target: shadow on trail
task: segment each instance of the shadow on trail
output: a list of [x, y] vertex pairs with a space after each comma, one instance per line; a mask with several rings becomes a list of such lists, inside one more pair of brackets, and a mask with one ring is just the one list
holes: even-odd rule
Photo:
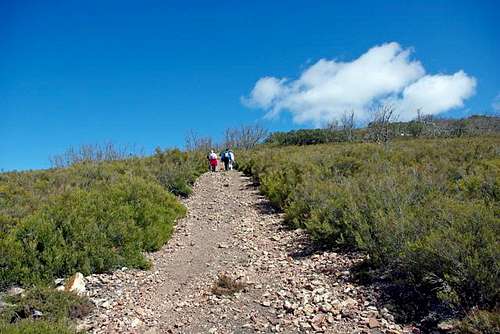
[[257, 181], [251, 180], [249, 181], [251, 182], [242, 186], [242, 190], [259, 190], [259, 183]]
[[376, 267], [367, 260], [365, 260], [352, 267], [352, 282], [364, 286], [371, 286], [378, 290], [380, 294], [377, 305], [380, 308], [386, 307], [394, 314], [398, 322], [404, 324], [415, 324], [419, 329], [425, 333], [430, 333], [436, 330], [437, 324], [442, 321], [459, 317], [462, 310], [453, 309], [450, 304], [441, 301], [428, 291], [443, 289], [443, 287], [439, 282], [425, 279], [416, 282], [403, 273], [391, 268], [384, 268]]
[[262, 214], [263, 215], [272, 215], [282, 212], [278, 209], [277, 209], [273, 206], [267, 201], [262, 201], [264, 202], [259, 202], [252, 205], [252, 207], [256, 209], [258, 213]]

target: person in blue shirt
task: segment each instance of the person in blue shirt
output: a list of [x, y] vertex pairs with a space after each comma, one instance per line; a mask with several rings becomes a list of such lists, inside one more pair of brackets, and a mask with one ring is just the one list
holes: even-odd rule
[[221, 161], [224, 165], [225, 172], [229, 170], [229, 166], [230, 158], [229, 148], [226, 148], [226, 150], [222, 152], [221, 153], [220, 158], [221, 156]]

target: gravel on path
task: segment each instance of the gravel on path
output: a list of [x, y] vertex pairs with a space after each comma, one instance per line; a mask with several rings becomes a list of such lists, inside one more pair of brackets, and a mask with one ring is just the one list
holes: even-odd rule
[[[123, 268], [113, 273], [86, 276], [88, 295], [96, 306], [94, 312], [79, 324], [79, 328], [95, 333], [252, 333], [258, 332], [301, 333], [411, 333], [413, 328], [405, 328], [395, 323], [393, 315], [377, 303], [378, 293], [375, 288], [357, 285], [350, 280], [352, 267], [364, 259], [357, 253], [342, 254], [331, 251], [311, 251], [310, 242], [304, 231], [285, 229], [282, 214], [275, 211], [253, 185], [251, 179], [235, 171], [203, 174], [195, 183], [192, 195], [183, 201], [188, 209], [187, 217], [178, 221], [173, 238], [159, 251], [148, 255], [153, 263], [152, 269], [147, 271]], [[243, 288], [234, 294], [226, 295], [214, 294], [213, 288], [221, 273], [230, 277]]]

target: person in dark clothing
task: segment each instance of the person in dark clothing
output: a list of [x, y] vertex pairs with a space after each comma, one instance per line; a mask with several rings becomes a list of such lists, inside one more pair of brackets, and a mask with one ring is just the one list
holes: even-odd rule
[[221, 153], [221, 162], [225, 163], [224, 164], [224, 168], [226, 172], [227, 171], [229, 170], [230, 157], [229, 148], [226, 149], [226, 150]]

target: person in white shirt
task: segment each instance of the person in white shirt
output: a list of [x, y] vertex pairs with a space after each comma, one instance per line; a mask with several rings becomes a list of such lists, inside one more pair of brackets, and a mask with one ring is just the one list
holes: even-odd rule
[[211, 151], [207, 156], [208, 161], [209, 159], [209, 167], [212, 172], [215, 172], [218, 163], [217, 154], [213, 151], [215, 150], [211, 150]]
[[228, 153], [229, 157], [229, 161], [228, 166], [229, 164], [229, 170], [233, 170], [233, 166], [235, 161], [235, 156], [233, 151], [231, 150], [229, 150]]

